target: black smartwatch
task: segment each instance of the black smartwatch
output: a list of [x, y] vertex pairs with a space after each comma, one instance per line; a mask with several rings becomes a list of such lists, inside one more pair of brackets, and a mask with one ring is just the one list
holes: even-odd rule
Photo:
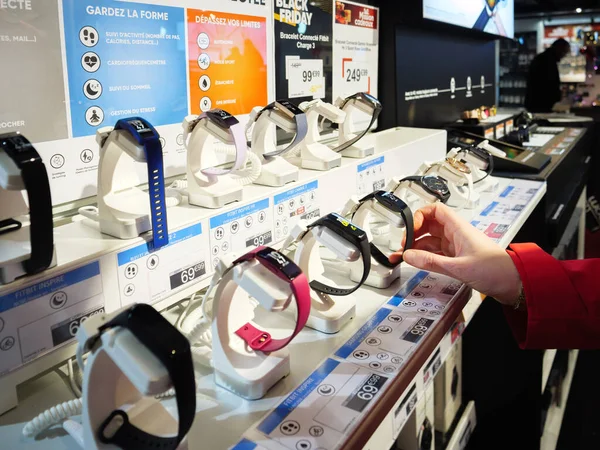
[[[414, 241], [414, 230], [413, 215], [409, 206], [402, 200], [390, 192], [380, 190], [367, 195], [361, 199], [359, 205], [354, 212], [352, 218], [362, 204], [370, 200], [374, 200], [385, 208], [394, 213], [400, 215], [405, 225], [406, 231], [406, 242], [402, 251], [412, 248]], [[397, 264], [392, 264], [387, 256], [371, 241], [370, 246], [371, 256], [380, 264], [389, 268], [394, 268], [402, 262], [402, 257]]]
[[447, 182], [444, 178], [437, 176], [408, 176], [399, 181], [399, 186], [404, 183], [414, 183], [428, 194], [433, 196], [437, 200], [443, 203], [446, 203], [450, 197], [450, 191]]
[[[136, 304], [124, 311], [99, 328], [99, 332], [95, 339], [96, 341], [102, 332], [110, 328], [121, 327], [127, 328], [135, 337], [157, 357], [167, 370], [176, 395], [178, 416], [178, 434], [174, 437], [162, 437], [150, 434], [138, 428], [131, 423], [126, 412], [122, 410], [115, 410], [105, 420], [98, 431], [98, 438], [102, 443], [115, 445], [123, 449], [149, 450], [154, 449], [167, 450], [175, 450], [191, 428], [196, 413], [196, 389], [190, 345], [187, 339], [157, 311], [152, 306], [145, 304]], [[93, 346], [93, 342], [88, 343], [88, 347]]]
[[[340, 152], [348, 148], [364, 137], [369, 131], [377, 119], [381, 112], [382, 106], [378, 99], [371, 95], [365, 92], [360, 92], [346, 98], [339, 107], [340, 109], [344, 109], [345, 106], [350, 103], [354, 104], [358, 103], [362, 103], [372, 108], [372, 112], [371, 121], [364, 131], [357, 135], [353, 138], [331, 149], [336, 152]], [[346, 120], [350, 120], [349, 116]]]
[[366, 232], [350, 222], [349, 220], [335, 213], [331, 213], [313, 222], [307, 228], [307, 232], [311, 229], [320, 226], [327, 228], [331, 230], [344, 239], [349, 242], [360, 251], [363, 262], [363, 274], [361, 279], [355, 287], [344, 289], [331, 287], [317, 280], [310, 281], [310, 285], [313, 290], [329, 295], [340, 296], [349, 295], [358, 289], [366, 280], [370, 272], [371, 262], [370, 248]]
[[26, 273], [31, 275], [42, 271], [48, 268], [52, 262], [54, 253], [52, 207], [51, 193], [46, 168], [40, 156], [28, 140], [23, 135], [16, 133], [0, 134], [0, 147], [14, 162], [19, 169], [26, 189], [29, 203], [30, 225], [31, 257], [22, 263]]
[[288, 146], [281, 150], [263, 154], [263, 157], [268, 158], [282, 155], [293, 149], [301, 143], [306, 137], [308, 133], [308, 123], [306, 115], [299, 107], [288, 100], [279, 99], [265, 107], [256, 115], [255, 122], [259, 118], [262, 113], [271, 110], [277, 110], [289, 118], [294, 120], [296, 124], [296, 133], [294, 139]]

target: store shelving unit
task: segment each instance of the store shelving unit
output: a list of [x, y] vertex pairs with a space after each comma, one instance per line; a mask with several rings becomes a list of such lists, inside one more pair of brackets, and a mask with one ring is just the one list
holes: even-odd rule
[[[215, 386], [211, 372], [199, 372], [197, 417], [189, 436], [190, 448], [229, 448], [243, 436], [255, 437], [249, 429], [269, 411], [288, 396], [297, 386], [302, 385], [314, 370], [339, 347], [354, 336], [398, 291], [419, 272], [414, 269], [403, 265], [402, 278], [387, 289], [360, 288], [356, 316], [339, 334], [327, 335], [305, 328], [290, 346], [292, 373], [276, 385], [263, 400], [249, 402]], [[424, 367], [433, 355], [439, 355], [440, 363], [445, 359], [456, 337], [470, 321], [481, 304], [481, 295], [462, 287], [454, 297], [444, 312], [402, 366], [399, 372], [391, 378], [384, 395], [377, 397], [362, 416], [346, 430], [343, 439], [343, 448], [390, 448], [405, 422], [395, 412], [408, 393], [407, 388], [415, 383], [415, 396], [423, 395], [426, 379], [433, 379], [434, 372], [427, 374]], [[56, 430], [50, 431], [37, 440], [24, 440], [20, 435], [23, 422], [30, 419], [42, 409], [73, 397], [62, 381], [53, 371], [46, 375], [23, 384], [19, 388], [19, 407], [0, 417], [0, 428], [4, 442], [17, 449], [24, 445], [30, 448], [76, 448], [76, 444], [68, 437], [59, 437]], [[368, 136], [376, 142], [376, 153], [370, 160], [384, 155], [386, 178], [414, 173], [421, 161], [438, 159], [445, 154], [445, 132], [402, 128]], [[320, 190], [339, 193], [323, 201], [322, 210], [339, 210], [348, 196], [356, 192], [357, 167], [365, 161], [344, 159], [342, 167], [326, 173], [303, 171], [300, 184], [318, 179]], [[21, 372], [21, 378], [4, 377], [0, 382], [9, 388], [30, 378], [34, 370], [39, 374], [53, 369], [72, 353], [72, 346], [67, 346], [25, 366], [31, 368], [29, 373]], [[499, 244], [507, 246], [545, 194], [545, 183], [529, 181], [537, 186], [537, 191], [503, 236]], [[463, 210], [460, 214], [469, 219], [485, 209], [514, 180], [501, 178], [499, 190], [494, 194], [484, 194], [478, 210]], [[205, 278], [188, 288], [180, 290], [158, 301], [159, 308], [169, 307], [208, 283]], [[120, 298], [116, 290], [119, 266], [106, 264], [101, 265], [106, 271], [106, 297]], [[108, 258], [115, 259], [115, 254], [133, 243], [101, 238]], [[281, 189], [256, 188], [244, 201], [250, 203], [292, 188], [289, 186]], [[194, 209], [195, 221], [205, 221], [217, 212]], [[89, 242], [80, 235], [83, 249], [89, 249], [96, 234], [88, 236]], [[58, 273], [64, 261], [59, 261]], [[81, 224], [72, 224], [73, 229]]]
[[527, 78], [527, 74], [529, 66], [536, 54], [537, 40], [537, 32], [524, 32], [515, 34], [514, 40], [502, 40], [500, 43], [500, 58], [499, 71], [500, 75], [499, 84], [499, 105], [506, 107], [524, 107]]

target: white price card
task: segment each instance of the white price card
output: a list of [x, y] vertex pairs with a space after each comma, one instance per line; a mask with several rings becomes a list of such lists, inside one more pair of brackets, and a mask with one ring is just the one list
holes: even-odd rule
[[320, 212], [318, 193], [318, 181], [311, 182], [274, 196], [274, 211], [275, 243], [288, 236], [292, 229], [301, 219], [311, 221], [320, 217]]
[[169, 234], [169, 244], [153, 252], [148, 242], [117, 253], [119, 287], [122, 306], [133, 303], [154, 303], [163, 299], [185, 286], [193, 284], [204, 278], [208, 271], [206, 249], [208, 244], [206, 236], [202, 232], [202, 224], [196, 224]]
[[283, 448], [307, 450], [320, 448], [327, 449], [337, 448], [352, 429], [361, 419], [387, 386], [388, 377], [348, 363], [328, 359], [305, 380], [256, 426], [256, 431], [264, 436], [262, 439], [254, 439], [254, 443], [270, 450]]
[[385, 158], [383, 155], [366, 162], [362, 163], [357, 166], [357, 195], [362, 196], [367, 195], [377, 190], [383, 189], [386, 184], [386, 179], [384, 167]]
[[310, 97], [316, 98], [325, 98], [325, 80], [323, 68], [323, 60], [319, 59], [292, 59], [287, 62], [288, 88], [289, 98]]
[[479, 215], [472, 220], [471, 224], [498, 243], [520, 216], [522, 212], [538, 193], [543, 186], [543, 182], [527, 180], [513, 180], [494, 200], [481, 211]]
[[344, 61], [343, 64], [344, 92], [370, 92], [370, 81], [369, 67], [372, 63], [369, 61]]
[[39, 282], [30, 284], [0, 297], [0, 375], [15, 369], [24, 364], [73, 339], [81, 323], [90, 316], [104, 311], [104, 300], [99, 263], [96, 261], [70, 271]]
[[242, 254], [248, 249], [263, 245], [268, 245], [273, 242], [273, 225], [272, 212], [270, 208], [270, 199], [267, 198], [216, 216], [210, 219], [210, 243], [212, 266], [216, 266], [221, 256], [233, 251]]

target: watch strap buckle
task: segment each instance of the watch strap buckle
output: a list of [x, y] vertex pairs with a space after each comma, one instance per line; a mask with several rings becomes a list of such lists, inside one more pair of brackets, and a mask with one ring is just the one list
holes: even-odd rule
[[272, 341], [270, 333], [260, 330], [255, 327], [249, 323], [245, 324], [234, 333], [244, 340], [251, 349], [256, 351], [260, 351]]

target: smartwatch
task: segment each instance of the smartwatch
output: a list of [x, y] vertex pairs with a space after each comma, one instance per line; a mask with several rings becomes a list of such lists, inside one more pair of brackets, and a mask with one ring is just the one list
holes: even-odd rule
[[363, 274], [361, 279], [357, 285], [351, 288], [335, 288], [327, 285], [317, 280], [310, 281], [310, 287], [315, 291], [330, 295], [339, 296], [349, 295], [358, 289], [367, 280], [371, 267], [371, 258], [369, 242], [366, 232], [355, 225], [347, 219], [336, 213], [331, 213], [313, 222], [307, 227], [307, 231], [299, 238], [301, 239], [309, 231], [313, 228], [321, 226], [331, 230], [345, 240], [349, 242], [360, 251], [363, 262]]
[[116, 130], [124, 130], [130, 133], [139, 144], [143, 146], [146, 157], [149, 189], [150, 213], [151, 217], [153, 238], [152, 242], [154, 250], [167, 245], [169, 241], [167, 221], [164, 179], [163, 157], [159, 134], [149, 122], [140, 117], [133, 117], [118, 120], [114, 128]]
[[[370, 200], [375, 201], [380, 204], [386, 209], [401, 216], [406, 228], [406, 242], [403, 250], [407, 250], [413, 247], [414, 241], [414, 230], [413, 215], [409, 206], [401, 199], [392, 193], [380, 190], [367, 195], [361, 199], [359, 205], [354, 212], [352, 218], [362, 204]], [[380, 264], [386, 267], [391, 268], [395, 267], [401, 263], [402, 259], [396, 264], [392, 264], [387, 256], [371, 241], [370, 248], [371, 256]]]
[[[13, 161], [20, 170], [28, 197], [30, 220], [31, 257], [23, 262], [23, 268], [27, 274], [36, 274], [48, 268], [52, 262], [54, 252], [52, 206], [51, 194], [47, 172], [41, 157], [28, 140], [23, 135], [16, 133], [0, 134], [0, 147]], [[12, 226], [6, 230], [10, 231], [20, 228]]]
[[130, 422], [127, 413], [122, 410], [115, 410], [105, 420], [98, 431], [98, 439], [105, 444], [111, 444], [124, 449], [148, 450], [153, 449], [176, 449], [190, 429], [194, 420], [196, 411], [195, 380], [190, 345], [186, 338], [157, 311], [152, 306], [145, 304], [134, 304], [132, 307], [120, 313], [111, 320], [98, 328], [99, 333], [86, 343], [86, 347], [91, 347], [99, 338], [101, 332], [114, 327], [123, 327], [127, 329], [146, 347], [157, 357], [167, 370], [176, 395], [178, 418], [178, 434], [174, 437], [163, 437], [150, 434], [138, 428]]
[[[373, 109], [370, 123], [362, 132], [351, 139], [331, 149], [336, 152], [340, 152], [348, 148], [364, 137], [369, 131], [377, 119], [381, 112], [382, 106], [378, 99], [371, 95], [365, 92], [360, 92], [346, 98], [339, 107], [342, 111], [346, 105], [355, 105], [359, 102]], [[352, 120], [348, 116], [346, 120]]]
[[465, 175], [471, 174], [471, 171], [469, 167], [462, 161], [456, 158], [452, 157], [448, 158], [446, 158], [445, 162], [453, 169], [457, 172], [458, 172]]
[[263, 154], [263, 157], [267, 158], [279, 156], [290, 151], [296, 147], [306, 138], [308, 131], [308, 122], [305, 112], [296, 105], [287, 100], [278, 100], [261, 109], [255, 117], [255, 122], [259, 118], [261, 114], [267, 111], [272, 110], [278, 111], [289, 118], [294, 120], [296, 125], [296, 133], [294, 139], [288, 146], [283, 149]]
[[300, 268], [291, 260], [281, 253], [269, 247], [261, 246], [247, 253], [234, 261], [232, 266], [255, 259], [271, 272], [281, 279], [289, 283], [297, 305], [297, 318], [295, 328], [290, 336], [280, 339], [273, 339], [268, 332], [260, 330], [250, 323], [245, 324], [234, 333], [244, 340], [251, 349], [264, 352], [271, 352], [279, 350], [288, 345], [292, 340], [304, 327], [310, 314], [311, 301], [308, 280]]
[[403, 178], [399, 183], [398, 187], [404, 183], [409, 183], [409, 186], [413, 184], [420, 188], [428, 194], [434, 197], [439, 202], [446, 203], [450, 197], [450, 191], [446, 180], [441, 177], [429, 175], [427, 176], [411, 176]]
[[221, 176], [240, 169], [244, 166], [246, 160], [247, 144], [244, 127], [235, 117], [226, 111], [221, 109], [213, 109], [200, 115], [195, 122], [190, 125], [192, 130], [201, 120], [208, 120], [210, 124], [214, 125], [219, 129], [228, 133], [231, 137], [236, 150], [236, 157], [233, 166], [229, 169], [221, 169], [213, 167], [201, 170], [203, 174], [208, 175]]

